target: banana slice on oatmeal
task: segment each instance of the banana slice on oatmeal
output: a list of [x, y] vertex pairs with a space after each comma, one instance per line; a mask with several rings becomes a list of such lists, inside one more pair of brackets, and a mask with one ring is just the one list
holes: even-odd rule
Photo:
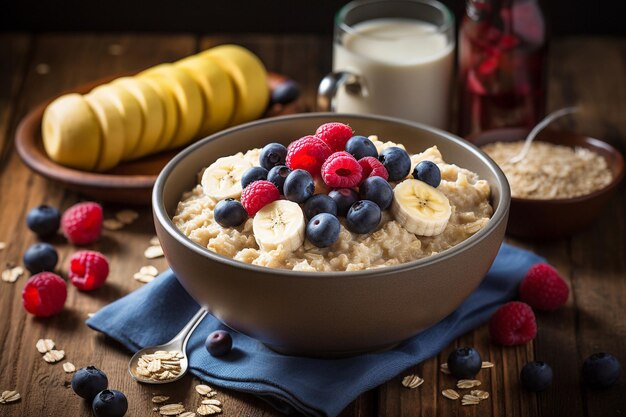
[[394, 196], [391, 207], [391, 211], [395, 219], [407, 230], [417, 235], [424, 236], [434, 236], [443, 232], [451, 216], [451, 206], [447, 197], [441, 192], [435, 188], [419, 180], [413, 179], [407, 179], [396, 186], [394, 190]]
[[298, 204], [287, 200], [277, 200], [267, 205], [257, 212], [253, 221], [253, 230], [254, 236], [260, 248], [266, 252], [276, 249], [280, 246], [287, 251], [292, 252], [299, 248], [304, 243], [305, 235], [305, 222], [302, 210]]
[[223, 157], [218, 159], [205, 170], [202, 176], [201, 183], [204, 194], [216, 201], [222, 200], [228, 198], [240, 198], [242, 190], [241, 178], [244, 173], [253, 166], [252, 163], [240, 156], [235, 155], [233, 156]]

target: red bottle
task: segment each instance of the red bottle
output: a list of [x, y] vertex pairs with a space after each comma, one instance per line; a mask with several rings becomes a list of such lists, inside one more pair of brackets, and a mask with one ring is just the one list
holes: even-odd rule
[[468, 0], [465, 15], [462, 21], [459, 34], [459, 71], [460, 79], [458, 132], [462, 137], [490, 129], [504, 127], [532, 127], [543, 117], [545, 109], [546, 53], [546, 31], [544, 17], [536, 0]]

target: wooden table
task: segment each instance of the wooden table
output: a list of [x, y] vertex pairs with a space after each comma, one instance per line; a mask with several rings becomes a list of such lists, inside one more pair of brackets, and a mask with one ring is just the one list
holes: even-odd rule
[[[595, 392], [581, 386], [580, 368], [584, 358], [595, 351], [610, 351], [626, 366], [626, 190], [623, 186], [608, 208], [592, 227], [569, 239], [542, 243], [512, 242], [542, 254], [564, 274], [573, 293], [566, 307], [552, 314], [538, 313], [539, 332], [535, 341], [523, 346], [504, 348], [490, 345], [485, 325], [462, 337], [436, 357], [409, 370], [425, 378], [425, 383], [413, 391], [400, 386], [400, 376], [358, 398], [344, 411], [343, 416], [489, 416], [622, 416], [626, 414], [626, 379], [610, 390]], [[23, 221], [29, 208], [42, 203], [65, 208], [82, 198], [30, 172], [20, 161], [11, 142], [20, 117], [39, 102], [67, 88], [117, 72], [136, 70], [165, 61], [171, 61], [224, 41], [240, 43], [258, 53], [270, 69], [286, 74], [303, 84], [305, 101], [312, 109], [317, 82], [331, 67], [331, 39], [309, 36], [224, 35], [198, 38], [190, 35], [1, 34], [0, 43], [0, 239], [9, 245], [0, 252], [0, 263], [19, 262], [25, 249], [36, 240]], [[125, 392], [129, 400], [128, 416], [155, 415], [150, 400], [153, 392], [165, 393], [194, 411], [199, 401], [192, 387], [199, 381], [189, 376], [180, 383], [158, 389], [137, 384], [126, 373], [129, 352], [83, 325], [88, 314], [143, 285], [131, 277], [147, 260], [141, 255], [154, 231], [149, 208], [140, 208], [141, 219], [123, 230], [104, 233], [104, 238], [90, 247], [108, 254], [112, 270], [106, 287], [92, 293], [81, 293], [70, 285], [65, 310], [54, 318], [39, 320], [23, 312], [20, 295], [27, 278], [22, 276], [15, 284], [0, 282], [0, 390], [16, 389], [23, 396], [19, 402], [0, 406], [1, 416], [91, 416], [89, 409], [67, 386], [71, 376], [64, 373], [60, 364], [51, 365], [43, 361], [34, 346], [38, 338], [52, 338], [77, 367], [95, 364], [109, 375], [110, 386]], [[626, 135], [626, 39], [596, 38], [569, 38], [554, 41], [550, 54], [549, 110], [581, 100], [601, 115], [573, 128], [613, 143], [625, 151]], [[437, 370], [452, 348], [463, 345], [475, 346], [496, 368], [480, 372], [483, 388], [491, 393], [491, 398], [475, 407], [464, 407], [441, 396], [441, 390], [452, 386], [453, 380]], [[555, 371], [555, 381], [550, 391], [536, 396], [520, 390], [518, 379], [520, 369], [529, 359], [547, 360]], [[224, 403], [224, 416], [278, 416], [277, 412], [254, 396], [219, 390], [219, 397]], [[60, 237], [52, 241], [60, 251], [60, 270], [66, 273], [68, 259], [74, 249]], [[106, 216], [111, 216], [123, 206], [105, 205]], [[164, 259], [149, 262], [162, 270], [167, 267]]]

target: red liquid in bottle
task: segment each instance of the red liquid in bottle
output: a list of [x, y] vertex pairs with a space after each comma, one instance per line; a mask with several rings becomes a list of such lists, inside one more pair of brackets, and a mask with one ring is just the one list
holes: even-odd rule
[[544, 20], [536, 0], [469, 0], [466, 14], [461, 25], [459, 37], [459, 70], [460, 78], [459, 123], [459, 133], [464, 136], [490, 129], [504, 127], [532, 127], [543, 117], [545, 110], [545, 61], [546, 53]]

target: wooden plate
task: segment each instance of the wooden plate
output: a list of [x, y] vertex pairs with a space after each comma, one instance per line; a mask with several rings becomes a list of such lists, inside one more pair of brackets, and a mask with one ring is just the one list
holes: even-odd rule
[[[130, 204], [150, 204], [152, 188], [158, 174], [165, 165], [180, 149], [166, 151], [136, 160], [125, 162], [106, 172], [100, 173], [78, 170], [60, 165], [48, 158], [43, 146], [41, 131], [43, 113], [47, 105], [59, 96], [55, 96], [37, 106], [22, 119], [17, 129], [15, 143], [19, 156], [29, 168], [48, 179], [54, 181], [97, 200]], [[286, 105], [275, 104], [268, 108], [263, 117], [271, 117], [279, 115], [298, 113], [305, 111], [304, 106], [301, 100], [297, 99]], [[133, 74], [120, 74], [82, 85], [63, 94], [74, 92], [81, 93], [87, 93], [97, 86], [109, 82], [118, 77]], [[288, 78], [276, 73], [268, 73], [268, 84], [271, 90]]]

